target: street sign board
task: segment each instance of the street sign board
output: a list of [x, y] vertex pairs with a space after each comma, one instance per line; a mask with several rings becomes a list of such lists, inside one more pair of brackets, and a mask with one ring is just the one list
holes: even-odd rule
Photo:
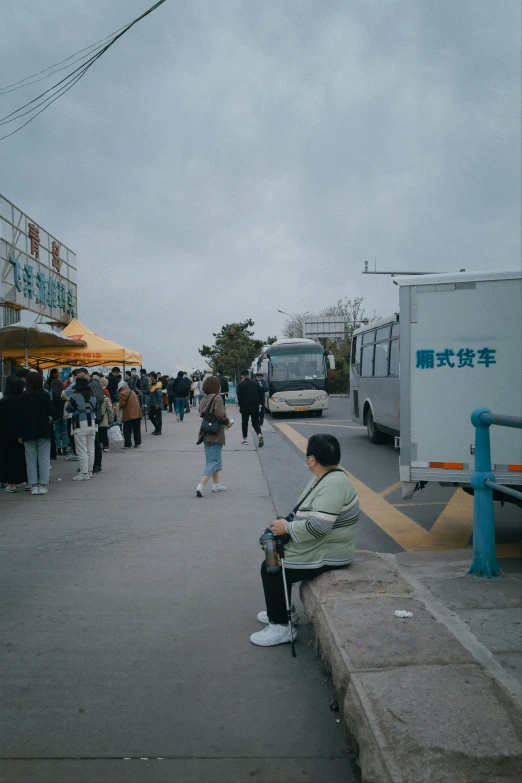
[[312, 339], [321, 338], [327, 338], [336, 339], [344, 337], [347, 332], [347, 325], [344, 319], [339, 316], [334, 317], [308, 316], [303, 318], [303, 337]]
[[61, 323], [66, 324], [77, 315], [77, 267], [75, 254], [0, 194], [0, 304], [19, 310], [24, 309]]

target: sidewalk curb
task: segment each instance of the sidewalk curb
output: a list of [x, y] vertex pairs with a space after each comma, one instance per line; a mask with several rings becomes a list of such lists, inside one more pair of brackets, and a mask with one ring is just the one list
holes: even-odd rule
[[[359, 763], [364, 783], [437, 783], [447, 780], [456, 783], [491, 782], [516, 783], [522, 758], [519, 703], [512, 687], [517, 682], [501, 666], [458, 617], [434, 597], [404, 566], [404, 554], [399, 565], [396, 556], [360, 551], [350, 569], [328, 573], [301, 585], [301, 598], [312, 625], [316, 649], [330, 671], [338, 696], [343, 727], [359, 750]], [[404, 621], [393, 617], [393, 607], [411, 609], [414, 617]]]

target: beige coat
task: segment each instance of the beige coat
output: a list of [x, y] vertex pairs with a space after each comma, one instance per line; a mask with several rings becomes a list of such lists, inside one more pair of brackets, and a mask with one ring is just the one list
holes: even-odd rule
[[137, 395], [128, 387], [122, 387], [119, 393], [120, 397], [119, 402], [120, 411], [122, 412], [122, 421], [124, 422], [133, 419], [141, 419], [143, 416]]
[[[223, 400], [219, 392], [215, 395], [205, 395], [201, 401], [199, 410], [201, 414], [207, 412], [207, 408], [210, 406], [208, 413], [213, 413], [219, 422], [218, 432], [214, 434], [210, 433], [204, 433], [200, 430], [199, 437], [197, 443], [200, 444], [203, 440], [203, 436], [206, 434], [206, 441], [208, 444], [217, 443], [225, 446], [225, 425], [230, 423], [228, 418]], [[214, 400], [212, 401], [213, 396]]]

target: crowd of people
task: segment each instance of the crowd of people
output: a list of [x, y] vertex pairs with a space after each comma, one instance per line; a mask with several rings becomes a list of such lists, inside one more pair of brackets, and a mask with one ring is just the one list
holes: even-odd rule
[[[102, 455], [109, 450], [112, 442], [123, 442], [123, 448], [139, 448], [141, 444], [141, 422], [146, 415], [154, 426], [153, 435], [162, 435], [162, 412], [175, 412], [177, 421], [182, 422], [186, 412], [197, 407], [200, 415], [198, 443], [204, 446], [205, 464], [195, 495], [200, 498], [211, 480], [213, 494], [227, 490], [220, 482], [223, 448], [226, 442], [226, 432], [235, 422], [227, 414], [228, 381], [222, 373], [188, 376], [183, 370], [170, 377], [146, 369], [126, 371], [124, 380], [117, 366], [105, 377], [100, 371], [77, 367], [64, 382], [55, 368], [45, 377], [39, 368], [21, 368], [8, 377], [0, 404], [0, 480], [8, 493], [27, 490], [33, 495], [47, 494], [52, 460], [60, 456], [79, 464], [73, 481], [89, 480], [102, 470]], [[273, 520], [269, 527], [274, 537], [283, 537], [286, 569], [283, 573], [288, 597], [295, 582], [312, 579], [324, 572], [346, 566], [353, 558], [359, 510], [357, 496], [347, 475], [340, 467], [340, 445], [332, 435], [316, 435], [309, 439], [305, 463], [314, 475], [290, 516]], [[257, 617], [266, 628], [251, 635], [250, 641], [259, 646], [270, 646], [292, 641], [299, 618], [293, 605], [290, 612], [291, 626], [281, 575], [263, 563], [261, 575], [266, 607]], [[248, 444], [248, 429], [250, 421], [259, 439], [259, 448], [264, 444], [261, 428], [267, 384], [260, 372], [253, 380], [245, 370], [237, 389], [237, 400], [241, 416], [243, 444]]]

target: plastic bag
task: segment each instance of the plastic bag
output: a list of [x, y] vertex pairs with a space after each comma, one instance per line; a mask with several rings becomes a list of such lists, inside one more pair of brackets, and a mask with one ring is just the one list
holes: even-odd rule
[[110, 443], [115, 443], [122, 442], [124, 439], [122, 433], [118, 424], [114, 424], [108, 428], [108, 439]]

